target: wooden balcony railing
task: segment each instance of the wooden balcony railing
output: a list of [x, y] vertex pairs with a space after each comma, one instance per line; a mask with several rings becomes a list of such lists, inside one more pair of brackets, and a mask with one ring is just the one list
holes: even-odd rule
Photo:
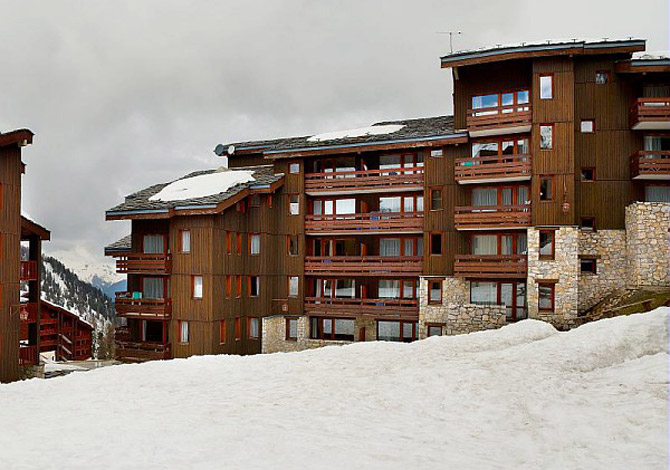
[[20, 314], [20, 321], [24, 322], [31, 323], [37, 322], [38, 316], [37, 311], [39, 306], [34, 301], [29, 303], [25, 303], [21, 304], [19, 312]]
[[172, 307], [172, 299], [133, 298], [132, 293], [126, 292], [117, 292], [115, 299], [115, 306], [118, 315], [122, 317], [132, 317], [149, 319], [166, 320], [171, 319]]
[[355, 317], [361, 315], [412, 317], [418, 315], [419, 307], [417, 299], [373, 299], [345, 298], [305, 297], [305, 312], [309, 315], [320, 315], [329, 314], [346, 317]]
[[670, 129], [670, 97], [664, 98], [640, 98], [635, 101], [631, 108], [630, 117], [630, 124], [633, 129]]
[[502, 129], [509, 128], [509, 132], [514, 132], [517, 127], [519, 132], [525, 132], [532, 122], [532, 113], [530, 103], [512, 105], [491, 107], [467, 110], [467, 126], [469, 132], [482, 135], [488, 131]]
[[347, 214], [329, 215], [305, 215], [305, 231], [308, 232], [324, 234], [328, 233], [341, 234], [358, 234], [362, 235], [368, 232], [373, 234], [381, 232], [400, 233], [414, 233], [423, 231], [423, 212], [374, 212], [370, 213]]
[[386, 191], [406, 191], [423, 189], [424, 167], [407, 167], [403, 168], [367, 170], [361, 171], [331, 172], [305, 174], [305, 192], [309, 194], [338, 193], [369, 191], [379, 192]]
[[21, 346], [19, 349], [19, 365], [23, 366], [30, 365], [34, 365], [38, 363], [38, 350], [37, 346]]
[[117, 338], [116, 345], [116, 358], [122, 360], [135, 362], [139, 362], [151, 360], [171, 359], [171, 344], [167, 344], [144, 342], [120, 341]]
[[169, 275], [171, 271], [171, 254], [162, 254], [125, 253], [116, 255], [117, 259], [116, 264], [117, 273], [122, 274], [138, 274], [161, 275]]
[[525, 205], [479, 206], [459, 206], [454, 209], [454, 219], [456, 229], [461, 230], [491, 228], [507, 228], [524, 227], [530, 225], [531, 221], [531, 205]]
[[20, 261], [20, 281], [33, 281], [37, 280], [38, 276], [38, 266], [37, 261]]
[[307, 256], [305, 259], [305, 273], [315, 275], [340, 275], [363, 276], [396, 275], [400, 276], [405, 275], [421, 275], [423, 266], [423, 258], [420, 256], [415, 257], [389, 256], [341, 256], [325, 257]]
[[663, 180], [670, 179], [670, 151], [666, 150], [641, 150], [631, 156], [631, 177], [637, 179], [642, 179]]
[[517, 181], [531, 178], [532, 174], [531, 155], [506, 155], [504, 156], [492, 156], [472, 158], [459, 158], [455, 159], [455, 179], [460, 183], [494, 182], [499, 181], [512, 180]]
[[525, 277], [527, 273], [527, 255], [455, 255], [454, 271], [457, 277], [472, 278], [510, 278]]

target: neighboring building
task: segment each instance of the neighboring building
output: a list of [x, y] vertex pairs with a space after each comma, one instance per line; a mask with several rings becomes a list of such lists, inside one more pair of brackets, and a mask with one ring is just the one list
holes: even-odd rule
[[55, 351], [54, 357], [56, 361], [82, 361], [92, 357], [92, 344], [93, 326], [83, 320], [76, 314], [62, 307], [47, 301], [43, 300], [41, 306], [40, 343], [40, 352]]
[[[117, 269], [129, 274], [129, 293], [117, 296], [117, 312], [129, 322], [117, 347], [122, 359], [136, 360], [217, 353], [247, 353], [297, 350], [340, 342], [380, 340], [410, 341], [432, 335], [461, 333], [496, 327], [528, 317], [546, 320], [563, 329], [579, 325], [583, 313], [618, 287], [633, 286], [670, 286], [670, 59], [642, 56], [644, 40], [549, 43], [454, 53], [441, 59], [443, 67], [452, 68], [454, 83], [454, 116], [382, 122], [368, 128], [304, 137], [218, 145], [215, 153], [228, 156], [229, 174], [261, 171], [271, 183], [246, 182], [200, 199], [188, 181], [182, 200], [168, 202], [152, 200], [166, 185], [156, 185], [127, 197], [126, 202], [107, 212], [107, 220], [132, 219], [132, 236], [107, 248], [107, 254], [119, 257]], [[198, 185], [205, 195], [216, 191], [214, 186]]]

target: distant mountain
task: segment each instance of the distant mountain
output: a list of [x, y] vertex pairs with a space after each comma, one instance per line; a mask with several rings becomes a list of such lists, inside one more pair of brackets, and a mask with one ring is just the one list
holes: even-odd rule
[[113, 262], [93, 262], [90, 254], [84, 251], [60, 251], [52, 253], [52, 257], [57, 259], [81, 280], [99, 289], [110, 298], [113, 299], [117, 291], [126, 291], [126, 280], [125, 276], [117, 274]]

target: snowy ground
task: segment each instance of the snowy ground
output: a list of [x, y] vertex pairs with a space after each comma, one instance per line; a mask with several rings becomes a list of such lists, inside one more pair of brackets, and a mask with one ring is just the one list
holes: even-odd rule
[[0, 468], [97, 468], [242, 468], [399, 468], [479, 469], [483, 468], [628, 469], [668, 468], [668, 307], [647, 314], [600, 321], [566, 333], [557, 333], [550, 325], [529, 320], [494, 331], [448, 338], [435, 338], [411, 344], [363, 343], [298, 353], [248, 357], [204, 357], [140, 365], [117, 366], [45, 381], [39, 380], [0, 386]]

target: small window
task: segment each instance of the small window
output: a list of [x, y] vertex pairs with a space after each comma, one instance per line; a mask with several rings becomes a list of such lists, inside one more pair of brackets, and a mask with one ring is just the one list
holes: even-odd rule
[[435, 336], [442, 336], [442, 327], [438, 325], [429, 325], [427, 328], [427, 335], [428, 337]]
[[226, 278], [226, 298], [231, 298], [232, 290], [232, 277], [229, 275], [227, 275]]
[[225, 344], [226, 342], [226, 320], [224, 319], [220, 321], [220, 344]]
[[595, 230], [596, 226], [594, 217], [582, 217], [581, 219], [580, 228], [584, 230]]
[[179, 333], [180, 343], [184, 344], [188, 344], [189, 342], [189, 322], [187, 321], [181, 321], [180, 319], [179, 324]]
[[241, 317], [235, 317], [235, 323], [234, 325], [235, 329], [234, 334], [235, 332], [235, 339], [239, 341], [242, 337], [241, 324]]
[[201, 276], [192, 276], [192, 297], [195, 299], [202, 299], [203, 297], [203, 277]]
[[190, 230], [181, 230], [180, 233], [181, 234], [180, 239], [180, 247], [179, 251], [183, 253], [190, 253], [191, 249], [191, 234]]
[[540, 201], [553, 201], [553, 177], [542, 177], [540, 181]]
[[580, 129], [582, 133], [591, 133], [595, 132], [595, 121], [592, 119], [587, 119], [585, 120], [581, 120]]
[[433, 157], [438, 158], [443, 156], [443, 150], [441, 149], [433, 149], [430, 154], [432, 158]]
[[286, 318], [286, 340], [291, 341], [297, 341], [298, 335], [298, 318]]
[[554, 126], [551, 124], [541, 124], [540, 127], [540, 139], [541, 137], [540, 145], [540, 149], [545, 150], [549, 150], [553, 149], [554, 131]]
[[555, 309], [554, 303], [555, 297], [555, 285], [552, 283], [544, 283], [540, 282], [538, 285], [538, 306], [540, 310], [545, 311], [549, 311], [553, 312]]
[[299, 174], [300, 172], [300, 163], [294, 162], [289, 165], [289, 173], [294, 174]]
[[232, 242], [233, 244], [232, 232], [228, 231], [226, 231], [226, 247], [227, 253], [229, 256], [232, 252]]
[[298, 236], [288, 235], [287, 238], [287, 247], [289, 256], [298, 256], [299, 252], [298, 251]]
[[609, 81], [609, 72], [607, 71], [597, 71], [595, 75], [595, 83], [598, 85], [603, 85], [608, 83]]
[[259, 194], [252, 194], [250, 197], [250, 201], [249, 203], [250, 207], [260, 207], [261, 202], [261, 198]]
[[253, 255], [259, 255], [260, 253], [260, 243], [261, 239], [259, 234], [250, 234], [249, 239], [249, 244], [250, 254]]
[[296, 297], [298, 296], [299, 286], [299, 278], [296, 276], [290, 276], [288, 279], [288, 296], [291, 297]]
[[595, 168], [591, 167], [586, 167], [581, 169], [581, 181], [584, 182], [591, 182], [595, 181]]
[[236, 210], [241, 213], [245, 213], [246, 211], [246, 205], [245, 201], [239, 201], [236, 205]]
[[429, 304], [441, 304], [442, 300], [442, 280], [429, 280]]
[[589, 274], [597, 274], [596, 259], [580, 259], [580, 269], [582, 273]]
[[241, 275], [237, 275], [236, 278], [236, 298], [240, 298], [242, 293], [242, 277]]
[[433, 233], [432, 235], [431, 233], [431, 244], [430, 249], [431, 247], [431, 255], [441, 255], [442, 253], [442, 234], [437, 233]]
[[252, 297], [257, 297], [259, 296], [260, 288], [260, 277], [258, 276], [249, 276], [248, 280], [249, 284], [249, 296]]
[[249, 339], [258, 339], [260, 335], [260, 331], [259, 327], [260, 325], [259, 318], [257, 317], [251, 317], [249, 318], [248, 319], [248, 335]]
[[289, 198], [289, 214], [292, 215], [299, 215], [300, 213], [300, 202], [299, 195], [290, 195]]
[[441, 210], [442, 208], [442, 191], [438, 189], [431, 189], [431, 210]]
[[241, 233], [237, 233], [236, 236], [236, 251], [238, 255], [241, 255], [242, 253], [242, 235]]
[[267, 197], [267, 202], [268, 208], [272, 208], [273, 206], [273, 195], [271, 194], [270, 193]]
[[540, 259], [548, 259], [553, 260], [555, 256], [555, 230], [541, 230], [539, 233], [539, 238], [540, 242], [539, 249], [539, 255]]
[[553, 99], [553, 75], [540, 75], [540, 99]]

